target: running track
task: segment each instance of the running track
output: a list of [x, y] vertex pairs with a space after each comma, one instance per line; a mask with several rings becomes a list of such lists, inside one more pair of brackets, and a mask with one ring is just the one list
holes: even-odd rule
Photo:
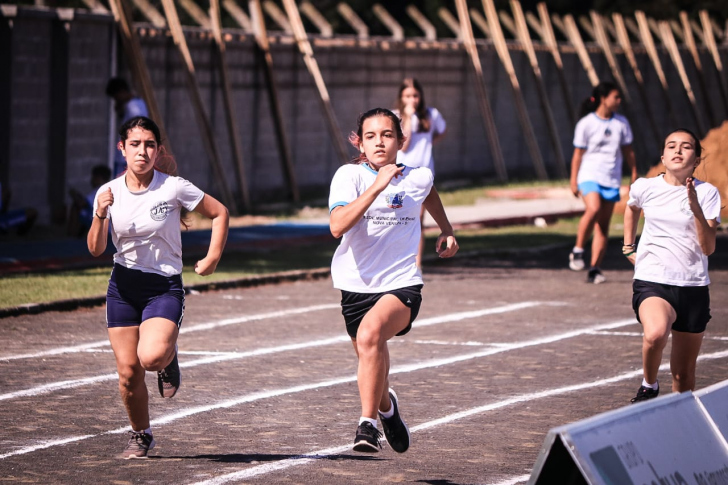
[[[156, 393], [156, 376], [149, 373], [150, 407], [157, 446], [148, 460], [124, 461], [115, 457], [125, 444], [128, 425], [118, 395], [113, 357], [106, 339], [103, 308], [0, 319], [0, 478], [29, 483], [321, 483], [519, 484], [526, 481], [548, 429], [625, 405], [639, 386], [641, 334], [630, 308], [630, 271], [614, 253], [608, 256], [615, 269], [606, 271], [607, 283], [597, 286], [582, 283], [584, 275], [561, 269], [561, 253], [553, 251], [519, 260], [466, 259], [428, 266], [423, 308], [411, 334], [391, 342], [392, 385], [400, 396], [402, 411], [413, 432], [413, 447], [402, 456], [385, 447], [378, 455], [361, 455], [349, 451], [359, 412], [354, 355], [344, 331], [338, 307], [339, 296], [327, 280], [190, 295], [179, 344], [184, 386], [173, 400], [162, 400]], [[718, 254], [712, 260], [712, 314], [698, 369], [698, 389], [722, 380], [728, 376], [728, 276], [728, 259]], [[666, 369], [660, 375], [663, 389], [669, 389], [670, 375]], [[718, 251], [726, 249], [726, 239], [720, 238]]]

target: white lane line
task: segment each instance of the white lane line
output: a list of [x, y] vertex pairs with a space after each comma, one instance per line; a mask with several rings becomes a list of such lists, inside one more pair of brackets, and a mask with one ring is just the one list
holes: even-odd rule
[[[512, 344], [508, 347], [489, 349], [474, 353], [445, 358], [437, 359], [395, 367], [390, 370], [390, 374], [407, 373], [429, 368], [442, 366], [464, 361], [475, 359], [513, 350], [546, 344], [579, 336], [593, 330], [616, 328], [636, 323], [634, 319], [627, 319], [595, 326], [552, 336]], [[220, 409], [233, 407], [242, 404], [264, 399], [311, 390], [323, 388], [356, 381], [356, 375], [352, 376], [342, 377], [316, 383], [312, 383], [270, 391], [251, 394], [205, 406], [198, 406], [182, 410], [174, 414], [170, 414], [152, 421], [152, 425], [163, 425], [190, 416]], [[115, 430], [111, 430], [101, 434], [116, 434], [128, 432], [128, 425]], [[35, 451], [35, 448], [25, 452], [23, 448], [9, 454], [0, 455], [0, 459], [9, 456]]]
[[499, 346], [503, 344], [487, 343], [470, 341], [464, 342], [445, 341], [429, 340], [406, 340], [404, 339], [402, 340], [393, 341], [392, 343], [413, 343], [425, 345], [457, 346]]
[[46, 441], [18, 450], [0, 455], [0, 459], [4, 459], [12, 456], [29, 453], [35, 451], [62, 445], [91, 438], [98, 435], [84, 435], [80, 436], [77, 436], [54, 440]]
[[506, 479], [506, 480], [494, 483], [488, 485], [515, 485], [523, 483], [526, 483], [529, 479], [531, 475], [521, 475]]
[[604, 331], [595, 331], [590, 334], [597, 335], [620, 336], [640, 337], [641, 338], [643, 334], [641, 333], [643, 332], [624, 332]]
[[[183, 327], [182, 327], [179, 334], [184, 334], [194, 332], [208, 330], [219, 327], [261, 320], [273, 318], [277, 318], [317, 311], [341, 308], [339, 304], [324, 304], [279, 311], [221, 320]], [[68, 347], [61, 347], [33, 353], [4, 356], [0, 356], [0, 361], [6, 361], [22, 359], [28, 359], [70, 353], [76, 353], [99, 347], [109, 346], [109, 339]]]
[[[613, 384], [621, 381], [638, 377], [642, 375], [642, 369], [627, 372], [608, 378], [526, 394], [515, 396], [511, 398], [451, 414], [410, 428], [410, 432], [414, 433], [446, 424], [479, 414], [523, 403], [595, 387]], [[328, 458], [351, 449], [351, 445], [342, 445], [342, 446], [313, 451], [308, 453], [274, 462], [255, 466], [202, 481], [196, 482], [191, 485], [220, 485], [234, 481], [238, 481], [309, 463], [317, 459]], [[728, 357], [728, 350], [700, 356], [698, 360], [720, 359]], [[522, 481], [523, 476], [518, 476], [496, 485], [500, 485]], [[663, 371], [669, 370], [669, 364], [662, 364], [659, 369]]]
[[[264, 348], [251, 351], [214, 355], [191, 361], [180, 363], [180, 367], [184, 368], [223, 362], [226, 361], [317, 347], [351, 341], [346, 334], [341, 336], [273, 347]], [[0, 394], [0, 401], [22, 397], [35, 396], [65, 389], [69, 389], [119, 378], [116, 372], [103, 375], [50, 383], [23, 390]], [[449, 314], [423, 319], [419, 326], [426, 326], [457, 321], [524, 309], [539, 305], [539, 302], [523, 302], [516, 304], [511, 304], [487, 309]]]

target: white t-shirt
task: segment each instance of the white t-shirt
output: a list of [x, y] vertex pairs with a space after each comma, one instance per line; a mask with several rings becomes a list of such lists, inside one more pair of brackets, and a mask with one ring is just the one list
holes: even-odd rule
[[438, 110], [432, 107], [428, 107], [427, 110], [429, 114], [430, 122], [430, 129], [425, 132], [419, 132], [419, 119], [415, 113], [411, 118], [411, 130], [410, 141], [407, 152], [400, 150], [397, 154], [397, 163], [403, 164], [410, 167], [425, 167], [430, 169], [434, 174], [434, 160], [432, 155], [433, 139], [435, 135], [443, 133], [446, 129], [446, 122]]
[[[358, 293], [377, 293], [419, 284], [423, 284], [421, 273], [416, 264], [416, 259], [420, 238], [420, 207], [433, 186], [433, 175], [429, 169], [404, 167], [403, 176], [392, 180], [387, 188], [381, 193], [367, 210], [360, 221], [344, 234], [332, 260], [332, 277], [335, 288]], [[367, 190], [375, 180], [378, 173], [366, 164], [348, 164], [339, 168], [332, 179], [329, 201], [330, 210], [351, 203]]]
[[579, 120], [576, 126], [573, 143], [575, 148], [586, 149], [578, 172], [577, 183], [591, 181], [608, 188], [619, 188], [621, 183], [623, 158], [621, 148], [633, 142], [633, 136], [629, 122], [624, 116], [616, 113], [608, 120], [602, 119], [593, 112]]
[[[645, 223], [637, 250], [634, 279], [678, 286], [706, 286], [710, 284], [708, 273], [708, 258], [701, 250], [698, 239], [694, 216], [690, 209], [686, 187], [669, 185], [664, 179], [663, 175], [648, 179], [640, 178], [631, 186], [628, 204], [632, 207], [640, 208], [644, 211]], [[715, 219], [720, 223], [720, 208], [721, 204], [719, 191], [711, 184], [695, 179], [695, 186], [700, 206], [707, 220]]]
[[109, 208], [108, 213], [113, 243], [117, 250], [114, 256], [114, 262], [128, 268], [168, 276], [180, 274], [182, 270], [182, 252], [180, 222], [180, 208], [193, 211], [206, 194], [183, 178], [168, 175], [155, 170], [152, 181], [147, 189], [140, 192], [131, 192], [126, 185], [125, 177], [119, 177], [101, 186], [94, 201], [94, 212], [98, 205], [98, 195], [110, 187], [115, 201]]

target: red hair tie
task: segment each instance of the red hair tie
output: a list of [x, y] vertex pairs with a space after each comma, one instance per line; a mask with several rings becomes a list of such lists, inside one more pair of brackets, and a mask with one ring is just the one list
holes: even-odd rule
[[593, 102], [595, 101], [595, 99], [592, 95], [592, 97], [590, 97], [590, 101]]

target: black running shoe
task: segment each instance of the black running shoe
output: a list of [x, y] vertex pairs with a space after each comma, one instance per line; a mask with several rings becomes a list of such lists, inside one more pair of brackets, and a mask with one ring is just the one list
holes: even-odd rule
[[158, 372], [158, 386], [160, 394], [163, 398], [171, 398], [175, 395], [181, 384], [181, 375], [177, 355], [177, 351], [176, 351], [173, 359], [167, 367], [163, 370]]
[[147, 457], [148, 451], [154, 447], [156, 443], [152, 435], [141, 432], [130, 431], [131, 436], [126, 447], [120, 456], [125, 459], [146, 459]]
[[576, 271], [580, 271], [585, 268], [585, 264], [583, 258], [584, 252], [577, 253], [572, 251], [569, 256], [569, 266], [571, 270]]
[[599, 284], [603, 283], [606, 279], [598, 267], [593, 267], [589, 269], [587, 277], [587, 283]]
[[411, 436], [407, 425], [401, 415], [399, 410], [398, 399], [396, 394], [390, 387], [389, 392], [390, 399], [395, 413], [389, 418], [384, 418], [380, 412], [379, 417], [381, 422], [384, 435], [391, 448], [398, 453], [403, 453], [409, 449]]
[[631, 403], [634, 403], [649, 400], [657, 397], [659, 393], [659, 389], [653, 389], [649, 387], [644, 386], [640, 386], [637, 395], [631, 399]]
[[356, 433], [355, 442], [353, 448], [354, 451], [363, 452], [371, 452], [369, 453], [378, 452], [382, 447], [380, 441], [382, 435], [380, 431], [369, 422], [364, 422], [358, 426]]

